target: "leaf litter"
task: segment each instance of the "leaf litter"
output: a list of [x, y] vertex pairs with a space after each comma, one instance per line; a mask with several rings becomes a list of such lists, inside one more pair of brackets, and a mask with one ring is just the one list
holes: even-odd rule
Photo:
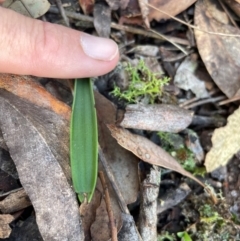
[[[115, 23], [110, 23], [116, 16], [115, 10], [120, 10], [119, 21], [121, 21], [121, 17], [130, 18], [139, 18], [138, 23], [145, 21], [146, 25], [150, 22], [152, 28], [164, 34], [171, 34], [177, 42], [183, 43], [184, 48], [182, 48], [183, 52], [191, 57], [195, 46], [198, 50], [202, 59], [197, 56], [191, 64], [199, 63], [205, 66], [212, 79], [212, 87], [213, 95], [219, 94], [217, 87], [213, 85], [213, 81], [225, 95], [232, 101], [238, 99], [239, 87], [238, 78], [239, 74], [238, 70], [239, 65], [238, 40], [239, 34], [235, 24], [232, 26], [228, 18], [216, 1], [189, 1], [185, 1], [177, 6], [173, 1], [155, 1], [153, 0], [148, 2], [158, 8], [161, 5], [162, 12], [149, 7], [149, 14], [147, 14], [148, 10], [145, 6], [140, 9], [137, 1], [107, 1], [109, 5], [108, 11], [110, 11], [114, 14], [108, 16], [105, 20], [101, 17], [100, 11], [96, 11], [95, 22], [100, 22], [105, 23], [105, 31], [100, 24], [96, 27], [99, 35], [104, 36], [111, 35], [122, 47], [122, 56], [125, 60], [130, 58], [135, 59], [144, 58], [146, 54], [134, 50], [134, 47], [151, 43], [151, 46], [157, 46], [154, 50], [154, 55], [164, 73], [169, 73], [172, 78], [166, 89], [171, 90], [176, 89], [176, 84], [172, 81], [177, 77], [176, 73], [183, 63], [189, 59], [183, 56], [174, 60], [160, 59], [160, 53], [157, 49], [161, 47], [173, 54], [173, 56], [180, 56], [179, 48], [174, 48], [178, 45], [171, 46], [172, 36], [169, 36], [169, 43], [167, 44], [168, 39], [164, 37], [165, 40], [150, 39], [157, 35], [153, 35], [148, 39], [140, 38], [135, 38], [134, 34], [136, 29], [125, 26], [120, 26]], [[117, 183], [126, 199], [126, 205], [135, 201], [138, 193], [139, 183], [137, 168], [137, 159], [132, 155], [128, 156], [128, 151], [118, 150], [118, 144], [111, 145], [114, 140], [109, 137], [105, 138], [105, 133], [110, 134], [105, 124], [114, 124], [116, 111], [106, 110], [106, 115], [111, 112], [112, 114], [111, 120], [106, 120], [100, 115], [103, 110], [104, 102], [99, 102], [102, 106], [98, 107], [101, 124], [102, 134], [100, 134], [100, 144], [108, 160], [112, 160], [111, 168], [117, 178]], [[208, 95], [209, 89], [205, 78], [200, 78], [201, 82], [196, 81], [195, 71], [188, 76], [188, 83], [186, 87], [190, 86], [196, 82], [194, 87], [188, 89], [179, 85], [176, 93], [172, 92], [171, 95], [176, 95], [175, 104], [191, 102], [193, 105], [181, 105], [187, 106], [201, 118], [212, 118], [213, 114], [220, 115], [220, 119], [232, 113], [236, 106], [232, 105], [228, 108], [218, 106]], [[225, 165], [229, 157], [237, 152], [238, 146], [234, 144], [238, 139], [236, 128], [238, 117], [236, 111], [229, 119], [227, 126], [219, 130], [216, 130], [213, 136], [213, 149], [216, 154], [213, 159], [217, 156], [221, 157], [215, 162], [208, 163], [208, 155], [204, 163], [210, 171], [217, 165]], [[96, 193], [96, 200], [93, 204], [93, 207], [81, 207], [81, 211], [83, 223], [86, 223], [85, 230], [86, 237], [89, 236], [89, 240], [93, 237], [97, 241], [97, 234], [102, 226], [104, 230], [100, 240], [106, 240], [110, 238], [110, 234], [108, 228], [108, 215], [106, 211], [105, 202], [99, 199], [103, 196], [100, 183], [98, 183], [99, 189]], [[34, 106], [38, 110], [36, 106], [40, 106], [44, 98], [45, 108], [62, 117], [63, 121], [68, 121], [70, 113], [69, 109], [61, 102], [54, 101], [39, 86], [38, 91], [34, 92], [38, 98], [34, 98], [31, 94], [23, 96], [24, 90], [17, 77], [12, 76], [8, 85], [6, 81], [0, 87], [11, 91], [14, 95], [19, 96], [27, 103]], [[143, 142], [140, 135], [151, 137], [157, 144], [159, 141], [154, 134], [148, 131], [144, 131], [140, 125], [138, 132], [133, 125], [129, 127], [134, 128], [138, 135], [132, 139], [127, 135], [127, 140], [124, 140], [123, 146], [130, 142], [134, 147], [134, 152], [141, 160], [143, 158], [143, 153], [147, 154], [145, 162], [148, 158], [149, 150], [146, 151], [146, 146], [141, 146], [141, 142], [146, 145], [145, 139]], [[118, 205], [118, 202], [113, 190], [111, 190], [111, 199], [112, 205], [116, 218], [118, 229], [121, 234], [122, 217], [125, 217]], [[181, 13], [179, 18], [187, 20], [192, 19], [192, 15], [194, 14], [195, 27], [194, 34], [191, 30], [192, 25], [186, 24], [189, 28], [188, 30], [181, 24], [177, 24], [171, 20], [166, 21], [162, 25], [163, 19], [169, 19], [179, 13]], [[190, 175], [168, 154], [165, 162], [160, 164], [167, 167], [173, 167], [173, 170], [181, 173], [185, 176]], [[91, 14], [96, 6], [92, 1], [80, 1], [80, 4], [86, 13]], [[154, 164], [159, 163], [159, 150], [160, 146], [148, 141], [155, 146], [151, 151], [151, 158], [152, 152], [157, 155], [153, 162]], [[197, 99], [205, 98], [211, 101], [207, 103], [198, 104], [198, 108], [194, 107], [194, 101], [197, 96]], [[194, 127], [192, 125], [188, 128], [194, 128], [201, 135], [201, 126], [198, 122], [199, 118], [194, 118]], [[59, 161], [61, 155], [67, 150], [61, 148], [59, 156], [57, 148], [51, 150], [56, 156], [55, 160]], [[60, 162], [61, 169], [64, 170], [64, 174], [69, 182], [68, 170], [69, 166], [65, 165], [64, 169], [64, 164]], [[24, 88], [30, 92], [35, 89], [33, 82], [29, 82]], [[213, 127], [207, 123], [205, 132], [210, 137]], [[222, 136], [215, 141], [215, 138], [221, 130], [225, 130], [227, 138]], [[138, 147], [134, 142], [140, 138], [140, 142], [137, 143], [142, 151], [142, 156], [137, 153]], [[189, 201], [195, 203], [194, 208], [197, 205], [193, 195], [189, 194]], [[159, 106], [170, 100], [165, 99], [157, 100]], [[162, 174], [163, 179], [161, 185], [166, 181], [177, 181], [176, 177], [172, 180], [164, 180], [166, 174]], [[222, 154], [223, 147], [230, 153], [227, 157]], [[110, 27], [117, 27], [122, 32], [110, 31]], [[213, 229], [208, 234], [218, 240], [223, 240], [216, 238], [212, 232], [217, 231]], [[71, 20], [76, 19], [76, 14], [73, 18], [69, 17], [68, 7], [66, 7], [66, 13]], [[196, 37], [197, 45], [194, 45], [194, 41], [189, 41], [191, 37]], [[85, 220], [84, 215], [89, 217], [93, 214], [94, 219]], [[117, 106], [127, 106], [125, 102], [118, 102]], [[111, 99], [113, 98], [107, 94], [106, 86], [103, 91], [106, 96]], [[194, 236], [196, 240], [200, 240], [201, 231], [197, 232], [199, 237]], [[168, 207], [175, 211], [174, 205], [180, 206], [176, 203]], [[139, 31], [139, 34], [146, 34], [143, 36], [148, 36], [146, 31]], [[182, 117], [176, 118], [176, 122], [183, 119], [185, 118], [184, 114]], [[51, 129], [48, 125], [43, 137], [47, 136], [46, 132]], [[139, 118], [148, 118], [150, 114], [148, 113]], [[166, 157], [165, 151], [161, 151], [161, 156]], [[200, 152], [199, 161], [205, 156]], [[185, 77], [179, 75], [180, 82]], [[202, 201], [209, 202], [206, 198], [201, 198]], [[223, 144], [222, 139], [230, 140]], [[202, 88], [196, 88], [200, 83], [202, 84]], [[49, 147], [54, 146], [51, 142], [48, 142]], [[59, 133], [54, 137], [60, 135], [60, 139], [64, 137]], [[193, 49], [187, 45], [191, 42]], [[128, 52], [129, 48], [133, 49], [132, 53]], [[7, 150], [8, 147], [4, 146], [4, 140], [2, 146]], [[124, 134], [126, 129], [116, 128], [122, 130]], [[206, 146], [205, 152], [211, 148]], [[111, 189], [110, 181], [107, 188]], [[16, 85], [21, 91], [16, 91]], [[123, 232], [120, 237], [126, 237]], [[123, 165], [117, 166], [118, 161]], [[199, 224], [197, 219], [193, 223]], [[195, 193], [194, 187], [190, 190]], [[188, 217], [192, 218], [191, 214], [187, 214]], [[168, 123], [170, 127], [175, 124]], [[191, 124], [190, 118], [187, 125]], [[169, 213], [169, 209], [163, 213]], [[165, 123], [168, 122], [168, 118], [166, 118]], [[177, 130], [184, 129], [184, 126]], [[140, 2], [145, 4], [145, 0]], [[91, 21], [95, 19], [87, 18]], [[123, 31], [128, 31], [128, 35]], [[176, 192], [181, 189], [176, 188]], [[122, 11], [132, 9], [131, 11]], [[171, 219], [169, 215], [167, 220]], [[168, 12], [167, 16], [164, 12]], [[78, 13], [77, 17], [81, 16]], [[174, 115], [172, 121], [174, 122]], [[218, 147], [215, 151], [216, 145]], [[171, 222], [166, 225], [172, 224]], [[13, 84], [17, 82], [17, 85]], [[185, 207], [184, 212], [187, 208]]]

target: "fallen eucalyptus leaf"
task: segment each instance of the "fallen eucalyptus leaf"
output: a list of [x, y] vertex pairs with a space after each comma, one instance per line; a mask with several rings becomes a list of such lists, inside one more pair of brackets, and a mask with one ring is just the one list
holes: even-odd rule
[[109, 130], [110, 129], [112, 136], [116, 139], [119, 144], [136, 155], [137, 156], [144, 161], [150, 164], [160, 166], [177, 172], [183, 175], [192, 179], [205, 188], [205, 185], [190, 173], [185, 170], [174, 158], [159, 146], [144, 137], [130, 133], [127, 129], [119, 128], [114, 125], [108, 125]]
[[239, 41], [240, 31], [239, 29], [228, 24], [225, 18], [226, 13], [223, 11], [219, 11], [220, 7], [216, 6], [217, 1], [202, 0], [204, 1], [197, 1], [195, 9], [194, 20], [195, 24], [201, 29], [207, 31], [219, 33], [239, 35], [238, 37], [228, 36], [222, 36], [218, 35], [195, 30], [195, 37], [199, 52], [204, 63], [209, 73], [214, 81], [225, 95], [229, 98], [233, 97], [237, 93], [240, 88], [240, 41]]
[[[178, 0], [177, 5], [175, 0], [149, 0], [149, 4], [153, 5], [154, 7], [164, 11], [173, 16], [175, 16], [190, 7], [196, 0]], [[167, 19], [171, 18], [167, 15], [150, 7], [149, 8], [149, 17], [148, 15], [149, 21], [150, 21], [154, 19], [158, 21], [162, 20], [163, 19]]]
[[240, 150], [240, 130], [239, 126], [240, 120], [240, 109], [239, 107], [232, 115], [228, 117], [227, 125], [224, 127], [219, 128], [214, 131], [212, 138], [212, 143], [213, 145], [210, 151], [207, 153], [205, 161], [205, 165], [208, 173], [209, 172], [210, 172], [218, 168], [218, 167], [226, 165], [227, 163], [232, 157], [235, 154]]

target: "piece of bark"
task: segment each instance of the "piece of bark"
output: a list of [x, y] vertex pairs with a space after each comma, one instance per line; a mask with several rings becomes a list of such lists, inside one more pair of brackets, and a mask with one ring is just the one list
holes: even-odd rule
[[155, 168], [151, 168], [150, 173], [147, 177], [143, 182], [141, 186], [141, 198], [139, 224], [140, 235], [144, 241], [148, 241], [157, 240], [157, 201], [161, 176], [160, 168], [156, 166], [153, 167]]
[[129, 128], [145, 130], [154, 131], [161, 131], [177, 133], [178, 132], [185, 129], [192, 122], [193, 114], [192, 112], [184, 109], [180, 107], [173, 105], [162, 104], [160, 105], [156, 104], [152, 105], [146, 105], [135, 104], [131, 105], [128, 105], [125, 112], [124, 117], [119, 125], [125, 128]]
[[0, 208], [1, 212], [5, 214], [9, 213], [13, 213], [25, 208], [31, 205], [31, 203], [24, 189], [21, 189], [8, 195], [4, 200], [0, 201]]

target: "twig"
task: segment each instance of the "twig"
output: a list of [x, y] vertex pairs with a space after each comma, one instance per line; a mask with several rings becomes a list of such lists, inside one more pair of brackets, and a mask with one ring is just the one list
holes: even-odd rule
[[66, 16], [64, 8], [63, 8], [61, 0], [55, 0], [58, 8], [63, 19], [67, 27], [68, 26], [69, 27], [70, 26], [68, 17]]
[[181, 51], [186, 55], [188, 55], [188, 53], [180, 46], [173, 41], [167, 37], [151, 29], [149, 30], [154, 33], [155, 33], [155, 34], [160, 36], [164, 39], [169, 42]]
[[158, 166], [153, 166], [153, 168], [151, 168], [150, 173], [147, 177], [143, 182], [141, 186], [141, 201], [140, 208], [139, 227], [140, 233], [144, 241], [148, 241], [157, 240], [157, 201], [161, 176], [161, 170]]
[[236, 95], [238, 96], [233, 96], [232, 98], [224, 100], [218, 103], [219, 105], [223, 105], [228, 104], [232, 102], [240, 100], [240, 96]]
[[0, 194], [0, 198], [6, 197], [7, 196], [13, 193], [17, 192], [24, 189], [22, 188], [24, 187], [20, 187], [20, 188], [15, 189], [8, 192], [7, 192]]
[[215, 97], [206, 99], [196, 102], [195, 102], [192, 104], [184, 106], [185, 109], [188, 109], [198, 106], [209, 103], [214, 103], [224, 99], [226, 99], [226, 97], [224, 96], [217, 96], [219, 97]]
[[102, 171], [99, 172], [99, 177], [101, 181], [105, 195], [105, 201], [108, 214], [110, 223], [111, 231], [111, 235], [112, 241], [116, 241], [118, 240], [117, 235], [117, 229], [111, 205], [110, 197], [107, 185], [105, 180], [104, 175]]
[[186, 22], [176, 17], [175, 17], [168, 13], [159, 9], [154, 6], [150, 4], [145, 4], [148, 6], [166, 15], [170, 17], [176, 21], [181, 23], [189, 27], [197, 30], [202, 32], [214, 35], [224, 36], [233, 37], [240, 37], [240, 35], [236, 34], [228, 34], [216, 32], [209, 31], [201, 29], [198, 27], [194, 25], [186, 23]]
[[[111, 28], [123, 31], [129, 32], [135, 34], [142, 35], [151, 38], [160, 39], [158, 40], [163, 40], [167, 39], [179, 44], [185, 45], [189, 45], [189, 41], [184, 39], [179, 38], [170, 36], [165, 36], [165, 39], [163, 39], [163, 37], [158, 35], [154, 33], [143, 29], [137, 28], [132, 27], [118, 24], [112, 22], [111, 24]], [[70, 18], [82, 21], [91, 22], [93, 23], [93, 17], [88, 16], [81, 14], [68, 11], [65, 10], [66, 16]], [[51, 6], [49, 10], [50, 14], [51, 13], [59, 14], [59, 10], [56, 7], [52, 6]]]

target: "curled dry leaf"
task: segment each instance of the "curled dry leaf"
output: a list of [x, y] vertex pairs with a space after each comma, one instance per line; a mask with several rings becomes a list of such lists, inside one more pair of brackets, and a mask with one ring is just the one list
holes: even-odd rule
[[193, 114], [192, 112], [174, 105], [160, 104], [162, 105], [142, 105], [134, 104], [132, 105], [128, 105], [125, 112], [124, 117], [120, 124], [122, 127], [129, 128], [147, 130], [154, 131], [177, 132], [185, 129], [192, 122]]
[[84, 13], [84, 14], [88, 15], [88, 14], [92, 13], [94, 4], [95, 1], [93, 0], [78, 0], [79, 4], [82, 9]]
[[230, 158], [240, 150], [240, 125], [239, 127], [240, 119], [240, 109], [239, 107], [228, 119], [227, 126], [216, 129], [215, 130], [212, 138], [212, 142], [213, 146], [206, 156], [205, 165], [208, 172], [210, 172], [218, 168], [218, 167], [226, 165]]
[[148, 1], [149, 0], [138, 0], [138, 1], [141, 11], [142, 18], [145, 24], [145, 25], [148, 29], [150, 28], [150, 24], [148, 19], [149, 9], [147, 5]]
[[[205, 0], [203, 1], [198, 1], [196, 4], [194, 17], [196, 25], [201, 29], [207, 31], [228, 34], [232, 34], [239, 35], [238, 37], [222, 36], [217, 35], [203, 32], [195, 29], [195, 35], [198, 48], [199, 52], [204, 63], [209, 73], [214, 81], [225, 95], [229, 98], [233, 97], [240, 88], [240, 43], [239, 39], [240, 35], [240, 30], [232, 26], [223, 23], [216, 20], [213, 16], [215, 16], [212, 10], [218, 8], [214, 6], [212, 1]], [[215, 15], [219, 16], [219, 12]]]
[[[44, 240], [83, 240], [83, 236], [76, 198], [68, 182], [70, 181], [69, 154], [69, 121], [65, 117], [70, 115], [70, 108], [62, 103], [62, 113], [69, 113], [66, 115], [60, 115], [53, 111], [55, 104], [60, 105], [59, 101], [47, 94], [41, 86], [37, 84], [30, 78], [11, 76], [13, 75], [0, 75], [0, 87], [7, 89], [10, 84], [14, 82], [13, 89], [9, 88], [8, 91], [0, 88], [0, 126], [6, 143], [17, 168], [20, 180], [34, 207], [36, 213], [36, 217], [39, 229]], [[44, 96], [49, 96], [42, 105], [37, 105], [38, 101], [31, 102], [37, 92], [35, 97], [44, 100]], [[5, 82], [12, 78], [17, 81], [11, 80], [10, 83]], [[51, 109], [44, 107], [53, 105]], [[19, 94], [22, 98], [17, 96]]]
[[119, 128], [114, 125], [108, 125], [109, 130], [110, 130], [112, 135], [118, 142], [122, 146], [133, 153], [138, 157], [144, 161], [148, 163], [166, 168], [177, 172], [181, 174], [194, 180], [202, 186], [205, 187], [205, 185], [190, 173], [185, 170], [174, 158], [159, 146], [144, 137], [130, 133], [127, 129]]
[[[178, 0], [176, 5], [176, 1], [174, 0], [149, 0], [149, 4], [150, 4], [159, 9], [164, 11], [173, 16], [175, 16], [180, 13], [182, 12], [192, 5], [197, 0]], [[149, 17], [148, 15], [149, 21], [150, 21], [154, 19], [158, 21], [162, 19], [169, 19], [170, 17], [159, 11], [150, 7], [149, 10]]]

